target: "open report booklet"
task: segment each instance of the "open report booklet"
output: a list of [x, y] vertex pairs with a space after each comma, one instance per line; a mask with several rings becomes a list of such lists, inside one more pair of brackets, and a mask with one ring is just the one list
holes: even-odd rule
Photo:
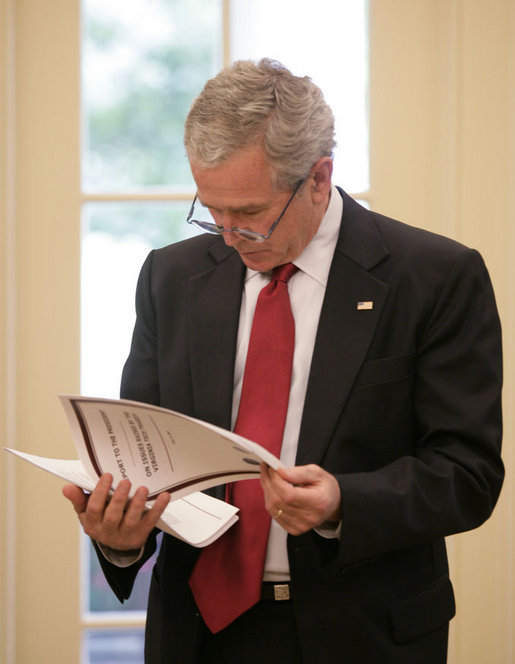
[[204, 489], [229, 482], [259, 477], [259, 465], [263, 462], [276, 469], [281, 465], [279, 459], [259, 445], [227, 430], [164, 408], [133, 401], [76, 396], [59, 396], [70, 424], [79, 460], [62, 460], [42, 457], [6, 448], [10, 452], [35, 465], [88, 491], [93, 490], [101, 474], [107, 472], [113, 475], [113, 486], [126, 477], [131, 481], [131, 492], [141, 485], [149, 489], [149, 507], [160, 492], [167, 491], [171, 494], [171, 500], [157, 525], [162, 530], [197, 547], [206, 546], [215, 540], [237, 521], [238, 508], [200, 492]]

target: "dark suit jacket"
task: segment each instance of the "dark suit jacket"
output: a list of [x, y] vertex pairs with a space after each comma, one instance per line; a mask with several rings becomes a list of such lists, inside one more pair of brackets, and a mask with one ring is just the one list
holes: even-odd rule
[[[342, 192], [344, 203], [341, 230], [330, 273], [315, 345], [298, 447], [297, 464], [317, 463], [338, 477], [342, 497], [343, 527], [341, 541], [324, 539], [314, 532], [287, 539], [295, 609], [305, 662], [350, 662], [392, 664], [442, 664], [446, 658], [447, 628], [455, 610], [443, 537], [478, 526], [490, 515], [502, 485], [500, 392], [501, 384], [500, 327], [488, 274], [479, 254], [455, 242], [367, 211]], [[131, 352], [123, 373], [122, 396], [168, 407], [227, 428], [230, 424], [235, 350], [240, 303], [245, 269], [237, 253], [226, 246], [221, 238], [203, 235], [153, 252], [143, 266], [137, 292], [137, 319]], [[148, 664], [194, 663], [201, 623], [186, 581], [199, 551], [164, 535], [149, 596], [146, 655]], [[139, 565], [121, 570], [101, 560], [110, 583], [120, 599], [128, 597]], [[373, 309], [357, 309], [360, 301], [373, 302]], [[149, 539], [146, 558], [154, 548], [154, 538]]]

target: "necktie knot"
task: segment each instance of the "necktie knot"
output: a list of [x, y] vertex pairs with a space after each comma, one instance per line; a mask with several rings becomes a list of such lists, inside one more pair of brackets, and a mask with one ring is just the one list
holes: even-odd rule
[[299, 269], [292, 263], [287, 263], [273, 268], [271, 282], [280, 281], [287, 283], [291, 276]]

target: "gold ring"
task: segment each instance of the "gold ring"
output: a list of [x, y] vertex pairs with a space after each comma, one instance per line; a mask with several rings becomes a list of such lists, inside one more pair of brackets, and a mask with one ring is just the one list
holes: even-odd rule
[[279, 519], [283, 512], [283, 511], [280, 507], [277, 511], [277, 512], [274, 517], [276, 520]]

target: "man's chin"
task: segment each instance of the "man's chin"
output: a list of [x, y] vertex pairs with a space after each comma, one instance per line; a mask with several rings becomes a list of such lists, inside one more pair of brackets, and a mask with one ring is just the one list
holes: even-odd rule
[[276, 262], [274, 262], [274, 257], [267, 251], [255, 251], [250, 252], [239, 252], [243, 263], [250, 269], [261, 272], [266, 272], [271, 270], [276, 266]]

